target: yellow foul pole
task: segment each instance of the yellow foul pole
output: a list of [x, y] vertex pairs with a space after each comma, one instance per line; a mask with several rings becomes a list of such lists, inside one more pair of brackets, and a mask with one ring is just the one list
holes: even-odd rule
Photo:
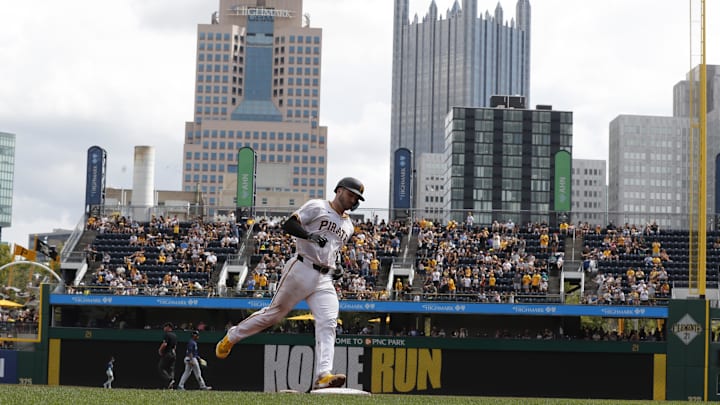
[[699, 298], [705, 299], [706, 291], [706, 265], [707, 211], [707, 120], [706, 59], [705, 55], [706, 39], [705, 8], [705, 0], [701, 0], [701, 60], [700, 67], [699, 96], [700, 100], [699, 115], [700, 121], [699, 157], [698, 168], [699, 172], [698, 199], [698, 289]]
[[698, 216], [698, 289], [699, 298], [705, 301], [705, 313], [704, 376], [703, 400], [707, 402], [709, 385], [708, 377], [709, 369], [708, 359], [709, 355], [709, 349], [708, 345], [710, 324], [709, 319], [709, 303], [706, 299], [706, 279], [707, 219], [707, 127], [706, 52], [706, 0], [701, 0], [701, 55], [699, 88], [699, 124], [700, 128], [699, 151], [699, 159]]

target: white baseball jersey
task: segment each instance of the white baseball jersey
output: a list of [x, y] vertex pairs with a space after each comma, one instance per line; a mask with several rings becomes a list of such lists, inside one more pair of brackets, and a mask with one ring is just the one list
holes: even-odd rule
[[297, 218], [307, 232], [319, 232], [328, 240], [323, 248], [316, 243], [296, 237], [296, 251], [303, 259], [293, 258], [285, 264], [277, 290], [269, 306], [257, 311], [237, 325], [229, 329], [227, 335], [229, 340], [234, 343], [263, 330], [282, 320], [301, 300], [305, 299], [315, 320], [316, 351], [315, 374], [316, 378], [331, 371], [334, 364], [334, 348], [339, 304], [331, 273], [324, 274], [316, 269], [314, 265], [335, 268], [336, 257], [337, 253], [352, 234], [354, 229], [351, 219], [346, 215], [340, 215], [332, 208], [327, 200], [314, 199], [308, 201], [291, 215]]
[[328, 200], [311, 199], [293, 213], [299, 220], [305, 230], [310, 233], [318, 232], [329, 240], [322, 248], [316, 243], [304, 239], [296, 238], [297, 253], [317, 264], [334, 268], [337, 253], [353, 234], [354, 228], [351, 220], [347, 214], [339, 215], [330, 205]]

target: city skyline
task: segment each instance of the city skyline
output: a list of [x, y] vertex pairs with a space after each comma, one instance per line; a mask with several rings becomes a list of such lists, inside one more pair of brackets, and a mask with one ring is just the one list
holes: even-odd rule
[[[3, 242], [26, 244], [28, 234], [48, 232], [56, 228], [72, 228], [83, 214], [86, 152], [93, 144], [108, 150], [108, 187], [132, 188], [132, 156], [135, 145], [151, 145], [157, 148], [156, 189], [181, 189], [183, 124], [192, 116], [196, 24], [209, 23], [218, 1], [133, 1], [109, 5], [83, 0], [59, 2], [44, 0], [33, 3], [13, 2], [6, 5], [0, 20], [8, 34], [0, 46], [5, 62], [0, 68], [5, 80], [0, 101], [0, 131], [17, 134], [12, 227], [2, 230]], [[574, 158], [607, 159], [608, 123], [619, 114], [670, 116], [672, 112], [672, 88], [698, 60], [690, 58], [688, 3], [673, 1], [610, 1], [600, 4], [563, 0], [532, 1], [532, 104], [552, 104], [554, 109], [574, 112]], [[302, 7], [310, 16], [312, 26], [323, 28], [322, 124], [329, 128], [327, 185], [332, 185], [343, 175], [354, 175], [366, 182], [366, 207], [386, 207], [388, 202], [391, 67], [392, 47], [392, 2], [379, 0], [347, 1], [305, 0]], [[708, 4], [707, 63], [719, 63], [715, 48], [720, 28], [712, 25], [717, 5]], [[431, 1], [412, 0], [409, 15], [424, 15]], [[478, 0], [478, 12], [493, 11], [498, 2]], [[501, 1], [507, 19], [513, 14], [515, 1]], [[453, 1], [437, 0], [438, 10], [443, 16]]]
[[[391, 157], [400, 148], [409, 148], [413, 171], [420, 171], [421, 155], [427, 153], [445, 153], [446, 144], [446, 120], [451, 107], [489, 107], [492, 95], [522, 96], [530, 104], [530, 85], [531, 6], [529, 0], [518, 0], [513, 12], [505, 11], [499, 3], [493, 10], [477, 10], [477, 0], [467, 0], [454, 3], [452, 8], [443, 15], [434, 1], [425, 15], [409, 17], [409, 0], [394, 0], [391, 118]], [[393, 201], [397, 190], [395, 170], [392, 159], [390, 169], [390, 205], [393, 209], [413, 207], [424, 210], [425, 204], [413, 195], [409, 204]], [[425, 179], [415, 176], [412, 188], [417, 195], [425, 186]]]

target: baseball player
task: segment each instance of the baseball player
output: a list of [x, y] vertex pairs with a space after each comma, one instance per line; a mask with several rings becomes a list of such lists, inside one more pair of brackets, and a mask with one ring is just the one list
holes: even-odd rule
[[106, 373], [107, 379], [104, 383], [102, 387], [110, 389], [112, 388], [112, 383], [114, 380], [114, 371], [113, 373], [114, 364], [115, 360], [113, 356], [111, 356], [109, 361], [106, 365], [106, 369], [105, 371]]
[[346, 381], [346, 375], [332, 373], [337, 320], [339, 305], [337, 294], [333, 285], [333, 279], [342, 276], [342, 268], [336, 264], [339, 251], [348, 240], [354, 231], [354, 226], [346, 211], [356, 209], [363, 198], [364, 186], [358, 179], [347, 177], [339, 181], [334, 190], [335, 196], [332, 201], [317, 199], [309, 200], [289, 217], [282, 225], [285, 231], [296, 238], [296, 255], [285, 264], [277, 291], [268, 307], [261, 309], [230, 329], [220, 342], [216, 345], [216, 356], [221, 359], [227, 358], [234, 344], [241, 340], [264, 330], [280, 321], [302, 300], [306, 301], [314, 317], [315, 325], [316, 355], [314, 389], [334, 387], [341, 387]]
[[158, 364], [158, 369], [161, 376], [167, 385], [167, 389], [173, 389], [175, 382], [174, 378], [175, 368], [176, 352], [175, 352], [177, 340], [176, 334], [172, 332], [173, 328], [173, 324], [169, 322], [166, 322], [163, 327], [164, 335], [162, 343], [158, 349], [158, 353], [160, 357]]
[[207, 365], [206, 361], [199, 356], [197, 340], [199, 339], [199, 331], [195, 330], [191, 333], [191, 338], [187, 345], [184, 361], [185, 365], [185, 370], [181, 377], [177, 387], [178, 390], [185, 390], [184, 386], [191, 373], [193, 373], [198, 383], [201, 390], [211, 390], [212, 387], [207, 386], [202, 376], [200, 365], [202, 364]]

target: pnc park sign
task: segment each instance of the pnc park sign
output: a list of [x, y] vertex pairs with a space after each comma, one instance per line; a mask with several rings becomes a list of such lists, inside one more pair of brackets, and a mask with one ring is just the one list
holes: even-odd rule
[[681, 340], [688, 346], [695, 337], [703, 332], [702, 326], [693, 319], [689, 314], [685, 314], [677, 323], [672, 326], [672, 332]]

